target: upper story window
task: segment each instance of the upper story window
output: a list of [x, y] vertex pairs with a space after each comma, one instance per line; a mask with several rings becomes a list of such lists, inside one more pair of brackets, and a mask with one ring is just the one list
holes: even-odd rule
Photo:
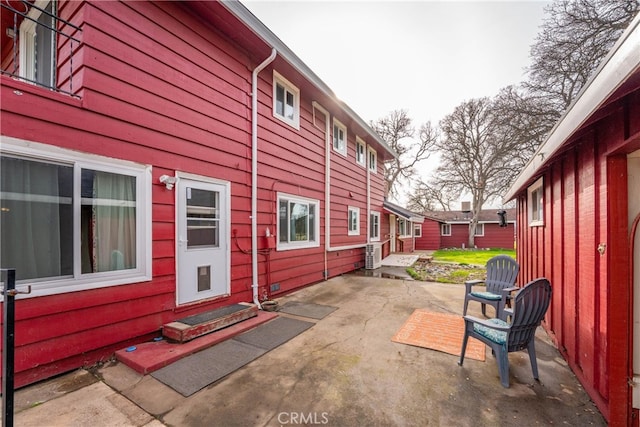
[[319, 247], [319, 201], [314, 199], [310, 199], [279, 193], [278, 196], [278, 249], [283, 250], [313, 247]]
[[378, 172], [377, 171], [377, 152], [369, 146], [368, 153], [368, 166], [370, 171], [374, 173]]
[[347, 131], [346, 127], [334, 117], [333, 122], [333, 149], [344, 156], [347, 156]]
[[150, 250], [151, 236], [150, 168], [143, 165], [58, 150], [54, 152], [36, 143], [30, 143], [28, 148], [3, 140], [3, 152], [0, 158], [1, 232], [1, 268], [16, 268], [16, 279], [31, 284], [34, 291], [32, 295], [37, 296], [150, 280], [151, 264]]
[[540, 178], [528, 188], [528, 206], [529, 226], [540, 226], [544, 225], [543, 206], [543, 179]]
[[444, 236], [451, 236], [451, 224], [444, 223], [446, 224], [441, 224], [441, 235]]
[[[59, 17], [57, 9], [58, 1], [40, 0], [29, 2], [0, 2], [0, 7], [2, 11], [2, 34], [13, 38], [16, 43], [8, 43], [5, 47], [9, 48], [4, 52], [2, 73], [44, 87], [69, 94], [74, 96], [74, 71], [80, 68], [76, 53], [80, 45], [81, 29], [75, 25]], [[58, 74], [64, 75], [64, 79], [59, 79]], [[63, 58], [57, 57], [61, 50]]]
[[370, 222], [369, 226], [370, 230], [370, 241], [380, 241], [380, 212], [375, 212], [375, 211], [370, 213]]
[[366, 164], [365, 147], [365, 143], [357, 137], [356, 138], [356, 153], [355, 155], [356, 159], [356, 163], [364, 167]]
[[348, 207], [348, 235], [360, 235], [360, 209], [356, 207]]
[[422, 224], [414, 224], [414, 236], [417, 237], [421, 237], [422, 235], [421, 230], [422, 232]]
[[49, 87], [55, 87], [56, 19], [56, 3], [52, 1], [36, 1], [35, 7], [31, 7], [26, 17], [20, 26], [20, 76], [30, 81]]
[[476, 226], [474, 236], [484, 236], [484, 223], [477, 223]]
[[294, 86], [278, 73], [274, 71], [273, 74], [273, 113], [275, 117], [287, 123], [293, 127], [299, 130], [300, 118], [300, 94], [299, 89]]

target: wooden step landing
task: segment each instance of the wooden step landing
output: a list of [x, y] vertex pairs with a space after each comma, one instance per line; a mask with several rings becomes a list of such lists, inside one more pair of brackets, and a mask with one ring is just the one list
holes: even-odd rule
[[258, 310], [257, 305], [246, 303], [239, 303], [181, 319], [175, 321], [164, 325], [162, 333], [165, 338], [182, 343], [187, 342], [193, 339], [227, 327], [251, 318], [257, 316]]

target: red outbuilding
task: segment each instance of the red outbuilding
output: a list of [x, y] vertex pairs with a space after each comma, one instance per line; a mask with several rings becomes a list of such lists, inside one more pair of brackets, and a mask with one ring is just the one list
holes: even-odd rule
[[389, 243], [389, 215], [384, 212], [385, 185], [382, 164], [396, 153], [281, 41], [239, 2], [195, 1], [183, 2], [117, 1], [2, 1], [1, 56], [1, 257], [1, 268], [16, 268], [18, 287], [31, 284], [32, 292], [16, 300], [16, 386], [95, 362], [126, 346], [157, 334], [163, 323], [238, 302], [255, 302], [365, 266], [366, 245]]
[[587, 391], [612, 426], [638, 425], [638, 409], [640, 405], [640, 250], [640, 234], [637, 230], [640, 219], [640, 89], [640, 16], [636, 16], [629, 27], [558, 122], [509, 190], [506, 199], [517, 201], [517, 258], [521, 266], [519, 281], [521, 285], [537, 277], [548, 277], [553, 287], [552, 301], [544, 325], [560, 351]]
[[[469, 233], [471, 218], [471, 211], [430, 211], [424, 213], [424, 220], [420, 232], [420, 236], [415, 238], [415, 250], [435, 250], [449, 248], [463, 248], [468, 247]], [[475, 248], [488, 248], [513, 249], [515, 242], [515, 209], [484, 209], [480, 212], [474, 235]], [[499, 213], [505, 212], [502, 218]]]

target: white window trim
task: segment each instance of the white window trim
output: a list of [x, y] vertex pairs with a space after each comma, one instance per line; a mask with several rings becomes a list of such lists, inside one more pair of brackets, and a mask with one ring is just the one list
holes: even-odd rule
[[[273, 116], [278, 119], [288, 124], [298, 130], [300, 129], [300, 90], [281, 75], [274, 70], [273, 73]], [[279, 84], [294, 95], [294, 119], [292, 120], [277, 113], [277, 84]]]
[[[355, 154], [356, 164], [360, 165], [360, 166], [364, 167], [366, 166], [367, 156], [367, 150], [365, 142], [358, 137], [356, 135], [356, 150]], [[362, 158], [360, 161], [358, 158], [358, 148], [362, 146]]]
[[[35, 72], [35, 31], [38, 26], [37, 21], [44, 12], [37, 8], [45, 9], [52, 0], [37, 0], [31, 8], [28, 13], [29, 19], [24, 19], [20, 26], [20, 30], [19, 40], [20, 44], [19, 51], [19, 75], [27, 80], [34, 81], [36, 77]], [[51, 70], [51, 79], [53, 79], [54, 70]], [[55, 50], [52, 47], [52, 52]]]
[[[319, 200], [277, 192], [276, 210], [278, 213], [276, 230], [277, 242], [276, 249], [279, 251], [318, 247], [320, 246], [320, 202]], [[315, 239], [314, 241], [294, 242], [281, 242], [280, 237], [279, 222], [280, 224], [279, 207], [281, 199], [284, 199], [290, 202], [297, 202], [311, 204], [315, 204], [315, 218], [314, 231]]]
[[[360, 209], [357, 207], [348, 206], [348, 234], [349, 236], [360, 235]], [[356, 228], [357, 229], [353, 230], [350, 229], [351, 225], [351, 217], [352, 213], [355, 213], [357, 220], [356, 224]]]
[[[152, 280], [152, 258], [151, 254], [152, 236], [151, 194], [152, 190], [152, 166], [70, 150], [40, 143], [3, 136], [0, 139], [3, 154], [11, 154], [37, 160], [73, 165], [75, 169], [74, 203], [80, 203], [79, 190], [79, 168], [85, 168], [132, 175], [136, 177], [136, 194], [140, 196], [137, 201], [136, 232], [136, 253], [137, 265], [135, 269], [86, 274], [80, 274], [79, 265], [74, 265], [74, 276], [40, 281], [29, 280], [32, 290], [31, 294], [20, 294], [17, 298], [27, 298], [65, 293], [147, 281]], [[76, 224], [77, 218], [74, 218], [74, 259], [80, 259], [80, 231]]]
[[[371, 216], [376, 217], [377, 219], [377, 236], [370, 236], [370, 241], [372, 242], [376, 242], [380, 241], [381, 227], [380, 219], [381, 217], [380, 212], [376, 211], [371, 211], [369, 220], [371, 221]], [[371, 224], [369, 224], [369, 227], [371, 227]]]
[[[370, 147], [368, 147], [367, 154], [367, 161], [369, 170], [373, 173], [377, 173], [377, 151]], [[370, 160], [370, 154], [373, 154], [374, 160], [372, 163]]]
[[[451, 236], [451, 224], [447, 223], [443, 223], [440, 228], [441, 236]], [[448, 229], [448, 233], [445, 233], [445, 227], [449, 228]]]
[[[335, 118], [333, 118], [332, 135], [332, 142], [333, 150], [338, 153], [347, 158], [347, 144], [348, 138], [347, 133], [347, 129], [345, 125]], [[343, 131], [344, 135], [343, 148], [336, 148], [335, 141], [335, 127], [337, 127]]]
[[[543, 178], [541, 177], [527, 189], [527, 211], [529, 223], [529, 226], [544, 226], [544, 206], [543, 183]], [[540, 198], [537, 202], [539, 206], [538, 213], [540, 218], [533, 220], [533, 197], [539, 189]]]
[[[399, 230], [398, 230], [400, 239], [401, 238], [405, 238], [412, 237], [412, 235], [410, 234], [406, 234], [411, 230], [413, 230], [413, 226], [411, 221], [407, 219], [403, 218], [399, 218], [398, 222], [398, 226]], [[400, 223], [404, 223], [405, 224], [404, 229], [404, 234], [400, 233]]]
[[418, 223], [419, 224], [414, 224], [414, 237], [422, 237], [422, 224]]
[[[483, 237], [484, 235], [484, 223], [477, 223], [476, 225], [475, 234], [474, 232], [474, 237]], [[480, 233], [479, 234], [478, 229], [480, 226], [482, 230], [482, 233]]]

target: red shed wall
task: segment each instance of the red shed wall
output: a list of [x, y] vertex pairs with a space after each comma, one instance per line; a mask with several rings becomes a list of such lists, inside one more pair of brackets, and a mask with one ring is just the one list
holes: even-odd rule
[[[113, 2], [61, 3], [61, 11], [69, 4], [74, 4], [73, 22], [83, 28], [82, 62], [75, 64], [79, 84], [73, 83], [80, 100], [1, 76], [1, 125], [2, 135], [152, 165], [152, 281], [20, 300], [16, 308], [16, 386], [21, 385], [95, 361], [132, 342], [157, 334], [163, 323], [221, 305], [251, 300], [251, 256], [244, 252], [250, 248], [251, 175], [250, 118], [251, 72], [257, 61], [192, 14], [185, 6], [175, 2]], [[264, 256], [259, 257], [259, 284], [280, 283], [280, 293], [322, 280], [325, 276], [325, 128], [315, 125], [310, 95], [302, 90], [299, 132], [272, 117], [272, 66], [259, 74], [259, 128], [258, 233], [276, 232], [276, 192], [282, 192], [320, 200], [320, 246], [316, 248], [272, 252], [269, 278]], [[231, 229], [238, 238], [231, 241], [231, 297], [176, 308], [175, 195], [157, 180], [163, 174], [173, 175], [177, 170], [231, 182]], [[332, 229], [336, 234], [331, 245], [366, 243], [366, 170], [355, 164], [353, 133], [349, 138], [349, 157], [343, 161], [332, 153]], [[363, 265], [364, 249], [347, 249], [327, 253], [328, 276], [334, 276]], [[347, 236], [342, 217], [350, 204], [361, 207], [361, 236]], [[371, 175], [371, 206], [381, 212], [385, 188], [381, 172]], [[291, 81], [301, 79], [285, 69], [282, 74]], [[331, 102], [319, 96], [314, 99], [331, 109]], [[379, 158], [378, 171], [383, 169]]]
[[[628, 110], [624, 111], [621, 102], [604, 117], [579, 133], [559, 156], [551, 162], [542, 175], [544, 182], [544, 226], [529, 226], [527, 215], [527, 194], [525, 189], [517, 198], [518, 221], [517, 236], [517, 256], [522, 269], [519, 279], [521, 285], [537, 277], [545, 276], [551, 280], [553, 291], [552, 303], [545, 320], [545, 325], [559, 349], [590, 395], [612, 425], [626, 425], [630, 414], [628, 377], [630, 366], [629, 353], [630, 345], [629, 330], [631, 303], [629, 284], [626, 153], [614, 154], [614, 149], [624, 149], [625, 141], [630, 142], [630, 129], [637, 128], [639, 106], [637, 91], [626, 99]], [[635, 125], [630, 124], [631, 111], [635, 111]]]

